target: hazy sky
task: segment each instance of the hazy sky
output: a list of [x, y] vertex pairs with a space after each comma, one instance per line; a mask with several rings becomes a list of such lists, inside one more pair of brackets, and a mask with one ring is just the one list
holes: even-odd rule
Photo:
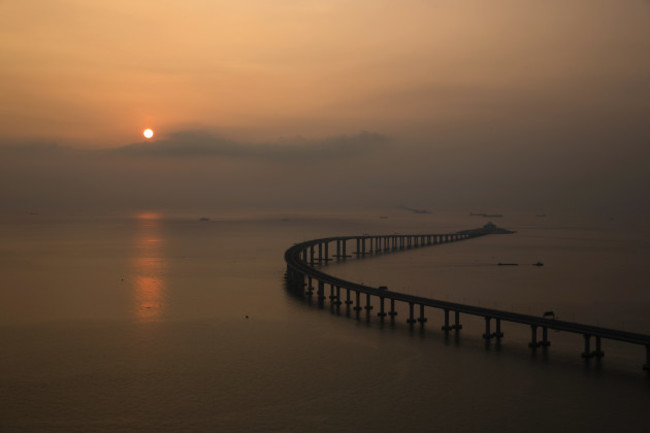
[[[247, 183], [246, 179], [285, 176], [288, 164], [310, 180], [318, 170], [350, 169], [350, 177], [360, 176], [347, 199], [353, 203], [356, 196], [415, 201], [426, 205], [445, 195], [461, 207], [492, 200], [500, 206], [523, 204], [538, 208], [560, 204], [588, 202], [593, 207], [632, 206], [647, 195], [650, 134], [650, 2], [645, 0], [404, 0], [399, 2], [379, 0], [237, 0], [128, 0], [0, 0], [0, 141], [3, 146], [32, 146], [23, 152], [3, 150], [2, 194], [23, 206], [75, 196], [70, 190], [80, 176], [104, 195], [121, 195], [107, 179], [111, 172], [158, 173], [161, 184], [179, 186], [172, 179], [188, 171], [181, 183], [203, 186], [211, 182]], [[143, 128], [152, 127], [157, 133], [146, 152], [131, 145], [114, 153], [72, 155], [67, 151], [46, 150], [33, 144], [56, 143], [62, 148], [93, 149], [119, 148], [142, 141]], [[207, 179], [188, 166], [193, 155], [203, 161]], [[254, 184], [230, 194], [256, 201]], [[46, 181], [48, 169], [52, 179], [70, 176], [69, 184]], [[210, 164], [227, 165], [216, 179]], [[154, 190], [130, 198], [133, 205]]]

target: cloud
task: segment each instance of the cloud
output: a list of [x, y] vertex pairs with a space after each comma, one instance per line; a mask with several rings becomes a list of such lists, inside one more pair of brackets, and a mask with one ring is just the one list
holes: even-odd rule
[[207, 156], [242, 158], [251, 158], [263, 160], [289, 161], [300, 160], [313, 160], [343, 158], [365, 154], [381, 147], [390, 141], [388, 137], [381, 134], [364, 131], [354, 135], [339, 135], [317, 140], [298, 137], [286, 139], [282, 138], [274, 142], [256, 143], [239, 142], [203, 131], [182, 131], [173, 133], [167, 138], [149, 142], [133, 143], [107, 152], [116, 154], [134, 156], [178, 157]]

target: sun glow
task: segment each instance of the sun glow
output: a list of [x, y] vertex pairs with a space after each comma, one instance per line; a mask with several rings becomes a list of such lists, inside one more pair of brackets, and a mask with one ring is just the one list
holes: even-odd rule
[[151, 129], [148, 128], [143, 131], [143, 136], [148, 139], [152, 138], [154, 135], [154, 131]]

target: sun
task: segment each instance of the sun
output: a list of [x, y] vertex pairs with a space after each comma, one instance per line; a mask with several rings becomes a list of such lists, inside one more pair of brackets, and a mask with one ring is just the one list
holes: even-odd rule
[[143, 136], [148, 139], [152, 138], [154, 135], [154, 131], [151, 129], [148, 128], [143, 131]]

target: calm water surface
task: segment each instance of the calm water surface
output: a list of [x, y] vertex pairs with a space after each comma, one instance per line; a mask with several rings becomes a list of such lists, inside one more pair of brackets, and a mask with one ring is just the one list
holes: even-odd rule
[[[645, 357], [644, 348], [605, 342], [603, 362], [585, 365], [580, 358], [581, 336], [551, 332], [551, 350], [532, 354], [527, 347], [528, 329], [506, 324], [503, 344], [486, 347], [480, 337], [483, 325], [480, 319], [466, 318], [459, 338], [447, 338], [439, 331], [443, 314], [430, 310], [425, 330], [409, 331], [401, 314], [395, 326], [381, 326], [376, 319], [358, 320], [289, 296], [283, 286], [283, 251], [293, 243], [322, 236], [370, 233], [448, 232], [483, 225], [486, 220], [461, 214], [409, 215], [396, 211], [379, 220], [380, 213], [315, 215], [303, 213], [183, 215], [144, 213], [128, 216], [4, 216], [0, 230], [0, 345], [0, 432], [24, 432], [391, 431], [646, 431], [650, 382], [640, 369]], [[650, 292], [644, 271], [650, 258], [648, 235], [608, 220], [580, 223], [523, 215], [494, 222], [519, 230], [516, 235], [486, 237], [457, 243], [329, 265], [327, 271], [354, 280], [420, 295], [533, 314], [552, 309], [563, 319], [650, 333]], [[517, 262], [518, 267], [496, 267], [497, 262]], [[529, 266], [541, 260], [545, 267]]]

